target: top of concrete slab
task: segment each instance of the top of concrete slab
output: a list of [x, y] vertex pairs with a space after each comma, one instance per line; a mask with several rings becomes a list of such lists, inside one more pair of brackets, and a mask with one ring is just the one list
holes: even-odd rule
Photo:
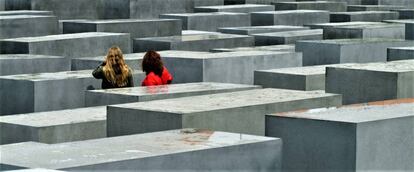
[[166, 14], [162, 14], [159, 16], [176, 16], [187, 17], [204, 16], [218, 16], [235, 15], [248, 15], [247, 13], [243, 13], [229, 12], [205, 12], [201, 13], [180, 13]]
[[0, 20], [10, 20], [21, 19], [36, 18], [49, 18], [53, 17], [57, 18], [55, 16], [41, 15], [0, 15]]
[[401, 20], [383, 20], [383, 22], [392, 23], [405, 23], [403, 24], [408, 23], [414, 23], [414, 19], [403, 19]]
[[273, 7], [272, 5], [258, 4], [238, 4], [234, 5], [225, 5], [209, 6], [199, 6], [195, 8], [215, 9], [224, 9], [241, 8], [246, 8], [263, 7]]
[[112, 105], [116, 107], [145, 110], [166, 112], [182, 114], [217, 110], [258, 105], [263, 105], [278, 102], [285, 102], [299, 100], [332, 96], [337, 94], [330, 94], [323, 91], [307, 91], [309, 92], [302, 91], [278, 89], [258, 89], [252, 90], [217, 94], [171, 99], [161, 100], [155, 101], [134, 103], [118, 105]]
[[28, 74], [10, 75], [4, 76], [0, 76], [0, 79], [8, 79], [19, 80], [38, 81], [57, 80], [70, 79], [89, 78], [93, 77], [92, 74], [92, 70], [82, 70], [78, 71], [66, 71], [60, 72], [46, 73]]
[[85, 32], [85, 33], [65, 34], [53, 35], [34, 37], [26, 37], [7, 39], [3, 39], [3, 41], [7, 41], [24, 42], [34, 42], [51, 41], [62, 40], [81, 39], [97, 37], [113, 36], [130, 35], [127, 33], [117, 33], [97, 32]]
[[219, 32], [203, 31], [197, 30], [182, 30], [182, 35], [192, 35], [207, 34], [222, 34]]
[[218, 53], [200, 54], [195, 56], [190, 54], [189, 55], [177, 56], [167, 56], [170, 57], [180, 58], [193, 59], [206, 59], [225, 58], [230, 58], [245, 57], [264, 56], [268, 56], [284, 54], [290, 54], [294, 52], [280, 51], [244, 51], [242, 52], [222, 52]]
[[363, 25], [365, 24], [357, 25], [352, 25], [348, 26], [344, 25], [343, 26], [339, 26], [336, 28], [345, 29], [368, 29], [385, 28], [390, 28], [401, 27], [405, 27], [405, 25], [404, 24], [400, 24], [394, 23], [393, 24], [389, 23], [380, 23], [378, 24], [369, 24]]
[[40, 168], [37, 168], [33, 169], [24, 169], [18, 170], [4, 171], [7, 172], [62, 172], [64, 171], [56, 170], [44, 169]]
[[56, 56], [44, 55], [40, 55], [24, 54], [0, 54], [0, 60], [11, 59], [56, 59], [65, 58], [62, 56]]
[[250, 30], [267, 29], [288, 29], [292, 28], [295, 29], [302, 28], [306, 28], [308, 27], [298, 26], [281, 25], [270, 25], [268, 26], [251, 26], [235, 27], [228, 27], [220, 28], [218, 29], [241, 30], [245, 30], [250, 31]]
[[283, 10], [281, 11], [270, 11], [258, 12], [254, 12], [252, 13], [259, 14], [282, 14], [301, 13], [305, 14], [308, 13], [320, 13], [322, 12], [327, 13], [330, 11], [318, 10]]
[[374, 71], [385, 72], [391, 72], [395, 73], [406, 72], [414, 72], [414, 60], [398, 60], [400, 61], [383, 62], [369, 63], [349, 64], [345, 64], [338, 66], [333, 67], [336, 68], [349, 69], [364, 70]]
[[100, 106], [98, 107], [94, 107], [84, 108], [65, 110], [54, 111], [44, 112], [40, 112], [24, 114], [12, 115], [4, 116], [0, 116], [0, 123], [4, 123], [15, 124], [19, 125], [36, 127], [55, 126], [75, 123], [79, 123], [97, 121], [101, 121], [106, 120], [106, 106]]
[[398, 12], [384, 11], [354, 11], [350, 12], [331, 12], [331, 14], [335, 14], [335, 15], [339, 14], [344, 15], [354, 15], [369, 14], [385, 14], [392, 13], [396, 13]]
[[299, 40], [298, 42], [316, 43], [327, 44], [347, 45], [354, 44], [359, 44], [376, 43], [384, 43], [401, 42], [405, 42], [412, 43], [414, 46], [414, 41], [409, 41], [401, 39], [397, 39], [379, 38], [368, 38], [366, 39], [341, 39], [323, 40]]
[[359, 21], [355, 21], [353, 22], [345, 22], [331, 23], [327, 23], [313, 24], [305, 25], [308, 26], [318, 28], [328, 28], [335, 27], [346, 26], [350, 26], [367, 25], [379, 25], [384, 24], [386, 23], [377, 22], [373, 22]]
[[248, 38], [249, 36], [244, 35], [224, 34], [194, 34], [190, 35], [173, 36], [163, 37], [159, 37], [143, 38], [139, 38], [135, 40], [145, 40], [154, 41], [173, 42], [179, 42], [194, 41], [209, 40], [222, 39], [241, 38]]
[[228, 52], [233, 51], [294, 51], [295, 49], [295, 45], [293, 44], [285, 44], [283, 45], [276, 45], [264, 46], [246, 47], [229, 48], [225, 48], [213, 49], [213, 53], [215, 51], [223, 52], [226, 51]]
[[272, 3], [276, 5], [279, 4], [339, 4], [343, 3], [341, 4], [347, 4], [344, 2], [340, 2], [324, 1], [300, 1], [296, 2], [278, 2]]
[[269, 116], [274, 116], [290, 118], [298, 118], [320, 120], [327, 121], [331, 121], [351, 123], [360, 123], [381, 120], [397, 118], [410, 116], [414, 116], [414, 99], [403, 99], [399, 100], [395, 100], [362, 104], [344, 106], [337, 108], [326, 108], [312, 109], [304, 111], [290, 112], [273, 114]]
[[414, 51], [414, 46], [410, 46], [412, 47], [391, 47], [387, 49], [392, 49], [405, 50], [409, 50]]
[[71, 20], [65, 21], [63, 22], [76, 23], [100, 24], [105, 24], [122, 23], [141, 23], [152, 22], [169, 21], [176, 21], [179, 19], [112, 19], [108, 20]]
[[54, 13], [51, 11], [46, 11], [30, 10], [14, 10], [12, 11], [0, 11], [0, 16], [11, 15], [51, 15]]
[[321, 29], [313, 29], [311, 30], [305, 30], [291, 31], [277, 32], [263, 33], [257, 34], [253, 34], [253, 36], [267, 36], [272, 37], [270, 36], [281, 37], [289, 37], [300, 36], [313, 35], [317, 35], [317, 34], [321, 35], [323, 34], [323, 30]]
[[28, 142], [5, 145], [0, 146], [2, 154], [2, 163], [11, 165], [27, 167], [38, 167], [50, 169], [59, 169], [105, 163], [152, 157], [195, 151], [224, 147], [238, 145], [250, 144], [260, 142], [274, 141], [279, 139], [275, 138], [223, 132], [216, 132], [208, 130], [183, 129], [181, 130], [174, 130], [133, 135], [106, 138], [57, 144], [40, 144], [32, 142]]
[[277, 69], [263, 70], [258, 70], [256, 71], [262, 72], [275, 73], [279, 73], [297, 75], [301, 75], [305, 76], [310, 75], [324, 75], [326, 72], [326, 67], [332, 67], [341, 65], [343, 64], [336, 64], [332, 65], [326, 65], [310, 66], [302, 67], [284, 68]]

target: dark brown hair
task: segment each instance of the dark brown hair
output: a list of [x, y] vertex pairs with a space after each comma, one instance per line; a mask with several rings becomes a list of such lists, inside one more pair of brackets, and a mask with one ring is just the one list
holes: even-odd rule
[[162, 62], [160, 54], [155, 51], [149, 50], [151, 51], [147, 51], [142, 61], [142, 69], [146, 74], [147, 75], [151, 72], [153, 72], [157, 75], [161, 77], [162, 76], [163, 68], [163, 62]]

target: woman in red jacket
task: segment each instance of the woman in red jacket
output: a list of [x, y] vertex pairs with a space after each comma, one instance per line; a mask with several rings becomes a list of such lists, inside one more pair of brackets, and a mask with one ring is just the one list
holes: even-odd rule
[[171, 74], [169, 72], [166, 67], [164, 67], [160, 54], [154, 51], [147, 51], [147, 52], [144, 57], [142, 63], [142, 70], [147, 73], [146, 74], [146, 78], [142, 81], [142, 86], [149, 86], [162, 85], [169, 84], [172, 82], [173, 78]]

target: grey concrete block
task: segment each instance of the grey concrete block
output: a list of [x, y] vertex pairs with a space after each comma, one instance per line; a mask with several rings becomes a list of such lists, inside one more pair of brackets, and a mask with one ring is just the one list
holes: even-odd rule
[[[105, 59], [107, 57], [103, 56], [99, 56], [97, 57], [89, 57], [75, 58], [71, 59], [71, 70], [81, 70], [94, 69], [100, 65]], [[124, 55], [124, 59], [126, 63], [131, 69], [136, 70], [142, 70], [141, 62], [145, 54], [146, 53], [133, 53], [131, 54], [122, 54]]]
[[6, 3], [5, 5], [6, 1], [7, 0], [0, 0], [0, 11], [4, 11], [6, 7]]
[[368, 38], [380, 38], [401, 39], [405, 39], [405, 25], [403, 24], [385, 24], [381, 23], [379, 24], [358, 25], [348, 26], [341, 26], [330, 28], [324, 29], [324, 38], [327, 39], [338, 39], [357, 38], [361, 38], [365, 39]]
[[0, 16], [0, 39], [11, 38], [21, 37], [34, 36], [40, 36], [58, 34], [58, 22], [56, 16], [46, 16], [24, 15], [11, 15], [7, 16]]
[[308, 27], [298, 26], [278, 25], [272, 25], [270, 26], [259, 26], [239, 27], [232, 27], [220, 28], [219, 27], [218, 32], [230, 34], [235, 34], [248, 35], [260, 33], [280, 32], [287, 31], [306, 30], [310, 29]]
[[297, 0], [225, 0], [224, 3], [225, 5], [242, 4], [270, 4], [278, 2], [294, 2]]
[[0, 16], [18, 15], [36, 15], [53, 16], [53, 12], [51, 11], [46, 11], [30, 10], [14, 10], [10, 11], [0, 11]]
[[379, 25], [384, 25], [384, 23], [378, 22], [367, 22], [357, 21], [355, 22], [346, 22], [328, 23], [322, 23], [305, 25], [313, 29], [323, 29], [324, 35], [324, 39], [332, 39], [335, 37], [337, 37], [335, 31], [335, 29], [339, 27], [356, 26], [360, 26]]
[[383, 102], [378, 102], [377, 105], [349, 107], [314, 111], [310, 110], [306, 112], [296, 112], [270, 115], [266, 116], [266, 136], [277, 137], [283, 139], [283, 171], [319, 171], [323, 172], [334, 171], [410, 171], [414, 170], [414, 165], [412, 161], [414, 157], [414, 115], [412, 99], [410, 103], [404, 103], [398, 104]]
[[406, 31], [405, 29], [406, 33], [406, 39], [409, 40], [414, 40], [414, 22], [410, 23], [406, 23], [405, 25], [406, 27], [405, 26]]
[[173, 19], [178, 19], [182, 20], [182, 30], [194, 30], [213, 31], [217, 31], [218, 28], [223, 27], [230, 27], [249, 26], [251, 25], [250, 20], [250, 15], [246, 13], [241, 13], [219, 12], [212, 13], [191, 13], [163, 14], [159, 16], [160, 18]]
[[[1, 97], [7, 97], [8, 101], [0, 101], [0, 115], [36, 112], [55, 110], [84, 107], [85, 101], [85, 91], [88, 90], [101, 88], [101, 80], [95, 79], [91, 74], [93, 70], [85, 70], [81, 71], [70, 71], [50, 73], [28, 74], [1, 76], [0, 79], [0, 93]], [[145, 76], [144, 72], [134, 72], [133, 77], [135, 83], [140, 83]]]
[[405, 8], [404, 6], [400, 6], [386, 5], [348, 5], [348, 9], [347, 10], [351, 12], [352, 11], [392, 11], [397, 9], [401, 9]]
[[281, 168], [282, 139], [241, 134], [230, 133], [215, 131], [192, 129], [181, 130], [176, 130], [143, 134], [100, 139], [68, 143], [52, 144], [44, 144], [29, 142], [2, 146], [2, 163], [5, 164], [29, 168], [38, 168], [57, 169], [65, 171], [103, 171], [107, 170], [114, 171], [217, 171], [244, 171], [249, 172], [260, 171], [269, 172], [273, 171], [280, 172]]
[[329, 21], [329, 12], [327, 11], [313, 10], [288, 10], [286, 11], [279, 11], [259, 12], [255, 12], [251, 13], [251, 23], [253, 26], [276, 25], [289, 25], [302, 26], [307, 24], [320, 23], [328, 23]]
[[255, 45], [258, 46], [270, 45], [287, 44], [294, 44], [299, 40], [322, 40], [323, 38], [323, 30], [321, 29], [314, 29], [312, 30], [305, 30], [293, 31], [279, 32], [269, 33], [253, 34], [250, 36], [254, 36], [255, 40]]
[[404, 23], [402, 24], [410, 23], [414, 23], [414, 19], [401, 19], [399, 20], [383, 20], [383, 22], [388, 23]]
[[132, 38], [155, 37], [181, 35], [181, 29], [182, 25], [180, 20], [164, 19], [141, 20], [139, 19], [118, 19], [116, 20], [91, 20], [69, 21], [63, 21], [63, 33], [70, 33], [93, 32], [104, 32], [125, 33], [129, 33]]
[[303, 66], [316, 65], [330, 64], [345, 63], [355, 63], [378, 62], [385, 62], [387, 58], [387, 47], [404, 46], [410, 46], [414, 45], [414, 41], [407, 41], [399, 39], [372, 38], [370, 39], [338, 39], [332, 40], [310, 41], [311, 40], [298, 41], [296, 44], [296, 51], [303, 53]]
[[359, 21], [363, 21], [380, 22], [384, 20], [393, 20], [398, 19], [399, 15], [397, 12], [385, 11], [357, 11], [353, 12], [334, 12], [330, 13], [330, 22], [344, 22]]
[[36, 55], [14, 54], [9, 54], [7, 55], [0, 55], [0, 76], [5, 75], [26, 74], [31, 73], [54, 72], [62, 71], [66, 71], [70, 70], [70, 61], [60, 56], [54, 56]]
[[211, 52], [215, 53], [216, 52], [230, 52], [247, 51], [282, 51], [295, 52], [295, 45], [291, 44], [287, 44], [289, 45], [279, 45], [261, 46], [247, 47], [229, 48], [225, 49], [227, 48], [212, 49]]
[[392, 47], [387, 49], [387, 61], [404, 60], [414, 59], [414, 46], [410, 46], [412, 47]]
[[212, 6], [201, 6], [194, 8], [195, 12], [227, 12], [246, 13], [262, 11], [274, 11], [275, 9], [276, 8], [272, 5], [256, 4], [239, 4], [237, 5], [232, 5]]
[[302, 58], [301, 53], [269, 51], [245, 51], [241, 52], [228, 52], [193, 55], [184, 55], [176, 57], [164, 57], [163, 60], [165, 64], [174, 77], [174, 83], [203, 82], [217, 82], [243, 84], [253, 84], [253, 75], [255, 70], [291, 67], [295, 67], [302, 66]]
[[275, 9], [278, 10], [324, 10], [332, 12], [342, 12], [347, 11], [347, 3], [345, 2], [341, 2], [321, 1], [304, 1], [302, 2], [284, 2], [274, 3]]
[[188, 35], [176, 36], [164, 37], [144, 38], [134, 39], [134, 42], [133, 46], [134, 52], [144, 52], [150, 50], [176, 50], [199, 51], [208, 51], [215, 48], [230, 48], [248, 46], [254, 46], [254, 38], [250, 36], [243, 35], [221, 34], [198, 34], [196, 35]]
[[399, 12], [397, 13], [399, 13], [399, 19], [414, 19], [414, 9], [396, 9], [391, 11]]
[[0, 116], [0, 123], [1, 131], [0, 144], [5, 144], [32, 141], [51, 144], [55, 143], [68, 142], [80, 140], [85, 140], [89, 139], [102, 138], [106, 137], [106, 106], [102, 106], [98, 107], [85, 108], [66, 110], [34, 113], [14, 115], [4, 116]]
[[273, 89], [256, 89], [253, 90], [198, 96], [134, 103], [108, 106], [107, 113], [107, 135], [112, 136], [125, 135], [137, 133], [141, 133], [191, 127], [197, 127], [230, 132], [264, 135], [264, 120], [265, 114], [295, 110], [311, 107], [326, 107], [340, 105], [341, 99], [341, 95], [331, 94], [327, 94], [322, 91], [310, 91], [310, 92], [291, 90]]
[[404, 6], [410, 8], [414, 8], [414, 1], [410, 0], [361, 0], [361, 4], [366, 5], [389, 5]]
[[37, 54], [52, 55], [63, 56], [67, 58], [86, 57], [96, 56], [101, 55], [105, 55], [108, 49], [113, 46], [116, 45], [120, 47], [124, 53], [130, 53], [130, 38], [129, 34], [121, 33], [88, 32], [88, 33], [65, 34], [61, 35], [54, 35], [35, 37], [26, 37], [10, 39], [5, 39], [0, 41], [0, 53], [7, 54]]
[[400, 60], [397, 61], [382, 63], [353, 64], [348, 66], [334, 67], [328, 67], [326, 73], [326, 92], [343, 94], [343, 104], [363, 103], [366, 102], [403, 98], [410, 98], [414, 97], [414, 60]]
[[4, 2], [3, 2], [5, 5], [5, 10], [30, 10], [31, 8], [31, 3], [30, 5], [31, 1], [29, 0], [4, 0]]

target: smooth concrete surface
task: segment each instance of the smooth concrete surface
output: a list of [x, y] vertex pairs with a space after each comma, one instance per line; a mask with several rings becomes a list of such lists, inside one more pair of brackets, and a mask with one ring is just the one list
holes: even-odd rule
[[293, 44], [289, 44], [285, 45], [279, 45], [261, 46], [247, 47], [229, 48], [223, 48], [213, 49], [210, 51], [214, 53], [217, 52], [230, 52], [247, 51], [282, 51], [295, 52], [295, 45]]
[[410, 0], [361, 0], [361, 4], [366, 5], [391, 5], [404, 6], [408, 8], [414, 8], [414, 1]]
[[283, 171], [320, 171], [324, 172], [337, 171], [414, 171], [414, 165], [413, 161], [414, 157], [414, 102], [412, 98], [409, 100], [399, 100], [388, 102], [376, 102], [366, 105], [346, 106], [338, 108], [320, 109], [313, 109], [303, 112], [280, 113], [266, 116], [266, 136], [282, 138], [283, 142]]
[[398, 15], [400, 15], [396, 12], [386, 11], [356, 11], [354, 12], [336, 12], [330, 13], [330, 22], [344, 22], [359, 21], [363, 21], [380, 22], [384, 20], [393, 20], [398, 19]]
[[399, 19], [414, 19], [414, 8], [410, 9], [403, 8], [405, 9], [399, 9], [391, 10], [397, 12], [399, 13]]
[[12, 38], [21, 37], [36, 36], [53, 35], [59, 33], [58, 26], [58, 19], [54, 16], [49, 16], [27, 15], [3, 15], [5, 16], [0, 15], [0, 39]]
[[278, 25], [287, 25], [302, 26], [307, 24], [320, 23], [328, 23], [329, 21], [329, 13], [328, 11], [316, 10], [287, 10], [285, 11], [277, 11], [259, 12], [255, 12], [251, 13], [251, 22], [252, 26]]
[[378, 24], [356, 25], [346, 26], [346, 25], [330, 28], [328, 28], [324, 29], [324, 38], [329, 39], [342, 39], [361, 38], [365, 39], [366, 38], [380, 38], [401, 39], [405, 39], [405, 25], [403, 24], [392, 24], [378, 23]]
[[2, 54], [0, 57], [0, 76], [7, 75], [23, 74], [34, 73], [54, 72], [65, 71], [70, 71], [70, 61], [64, 57], [58, 56], [37, 55], [17, 54]]
[[106, 109], [105, 105], [100, 107], [95, 107], [74, 109], [57, 111], [42, 112], [4, 116], [0, 116], [0, 125], [1, 131], [0, 144], [6, 144], [31, 141], [51, 144], [55, 143], [68, 142], [80, 140], [85, 140], [89, 139], [102, 138], [106, 137]]
[[414, 59], [414, 46], [410, 46], [412, 47], [392, 47], [387, 49], [387, 61], [404, 60]]
[[[106, 57], [107, 56], [100, 56], [96, 57], [89, 57], [75, 58], [71, 59], [71, 70], [81, 70], [94, 69], [104, 62]], [[130, 54], [123, 54], [124, 58], [125, 61], [129, 68], [140, 71], [141, 69], [142, 71], [142, 65], [141, 67], [142, 60], [145, 54], [146, 53], [132, 53]]]
[[276, 10], [299, 10], [303, 9], [310, 10], [324, 10], [332, 12], [342, 12], [347, 11], [347, 4], [346, 2], [342, 2], [320, 1], [305, 1], [301, 2], [285, 2], [273, 3], [275, 7]]
[[348, 5], [347, 10], [348, 11], [350, 12], [355, 11], [392, 11], [394, 10], [406, 8], [407, 7], [402, 6], [384, 5]]
[[327, 67], [326, 72], [326, 92], [342, 94], [343, 98], [343, 104], [363, 103], [365, 102], [404, 98], [410, 98], [414, 97], [414, 60], [398, 60], [400, 61], [395, 61], [383, 63], [373, 63], [359, 64], [343, 65], [339, 67]]
[[198, 96], [134, 103], [108, 106], [107, 113], [107, 135], [112, 136], [125, 135], [137, 133], [141, 133], [191, 127], [204, 128], [223, 131], [260, 135], [264, 135], [264, 120], [265, 114], [310, 108], [337, 106], [341, 104], [341, 96], [336, 94], [327, 94], [322, 91], [311, 91], [307, 92], [303, 91], [275, 89], [257, 89], [253, 90]]
[[0, 53], [5, 54], [35, 54], [52, 55], [63, 56], [67, 58], [86, 57], [105, 55], [110, 47], [116, 45], [120, 47], [125, 54], [130, 52], [130, 45], [131, 43], [129, 34], [121, 33], [88, 32], [86, 33], [67, 34], [59, 35], [54, 35], [35, 37], [25, 37], [9, 39], [4, 39], [0, 41]]
[[404, 24], [406, 25], [406, 31], [405, 29], [406, 33], [406, 39], [409, 40], [414, 40], [414, 22], [410, 22], [412, 23], [408, 23]]
[[143, 87], [118, 88], [116, 89], [94, 90], [90, 90], [86, 92], [85, 97], [85, 106], [91, 106], [108, 105], [126, 103], [136, 102], [140, 102], [164, 99], [195, 96], [198, 95], [203, 95], [219, 93], [239, 91], [262, 88], [259, 86], [237, 84], [217, 83], [205, 82], [199, 83], [175, 84], [157, 86]]
[[[0, 115], [16, 114], [23, 113], [38, 112], [45, 111], [66, 109], [84, 107], [85, 101], [85, 90], [100, 89], [101, 87], [101, 81], [92, 77], [92, 70], [84, 70], [80, 71], [69, 71], [49, 73], [27, 74], [0, 76], [0, 93], [1, 97], [7, 97], [8, 101], [0, 101]], [[139, 84], [145, 76], [144, 72], [136, 71], [133, 74], [134, 83]]]
[[307, 30], [310, 28], [306, 27], [298, 26], [278, 25], [271, 25], [269, 26], [259, 26], [239, 27], [232, 27], [220, 28], [219, 27], [218, 32], [230, 34], [235, 34], [248, 35], [262, 33], [278, 32], [289, 31], [303, 30]]
[[194, 9], [196, 13], [197, 12], [227, 12], [246, 13], [262, 11], [274, 11], [275, 9], [276, 8], [272, 5], [256, 4], [239, 4], [235, 5], [231, 5], [211, 6], [199, 6]]
[[313, 29], [311, 30], [287, 31], [283, 32], [262, 33], [260, 34], [253, 34], [250, 36], [254, 36], [255, 40], [255, 45], [258, 46], [270, 45], [289, 44], [294, 44], [299, 40], [322, 40], [323, 38], [323, 30], [321, 29]]
[[383, 22], [388, 23], [403, 23], [404, 24], [409, 23], [413, 23], [414, 21], [414, 19], [401, 19], [397, 20], [383, 20]]
[[282, 139], [275, 138], [197, 129], [185, 129], [126, 136], [99, 139], [67, 143], [53, 144], [43, 144], [32, 142], [27, 142], [0, 146], [2, 154], [2, 164], [24, 167], [55, 169], [66, 171], [165, 171], [239, 171], [253, 172], [257, 171], [270, 172], [280, 172], [281, 168], [282, 144]]
[[53, 12], [51, 11], [46, 11], [30, 10], [13, 10], [9, 11], [0, 11], [0, 16], [18, 15], [36, 15], [53, 16]]
[[341, 39], [327, 40], [313, 41], [309, 40], [299, 41], [296, 44], [296, 51], [303, 53], [303, 66], [316, 65], [330, 64], [345, 63], [356, 63], [379, 62], [383, 62], [387, 61], [387, 47], [406, 46], [414, 46], [414, 41], [407, 41], [400, 39], [370, 38], [372, 39]]

